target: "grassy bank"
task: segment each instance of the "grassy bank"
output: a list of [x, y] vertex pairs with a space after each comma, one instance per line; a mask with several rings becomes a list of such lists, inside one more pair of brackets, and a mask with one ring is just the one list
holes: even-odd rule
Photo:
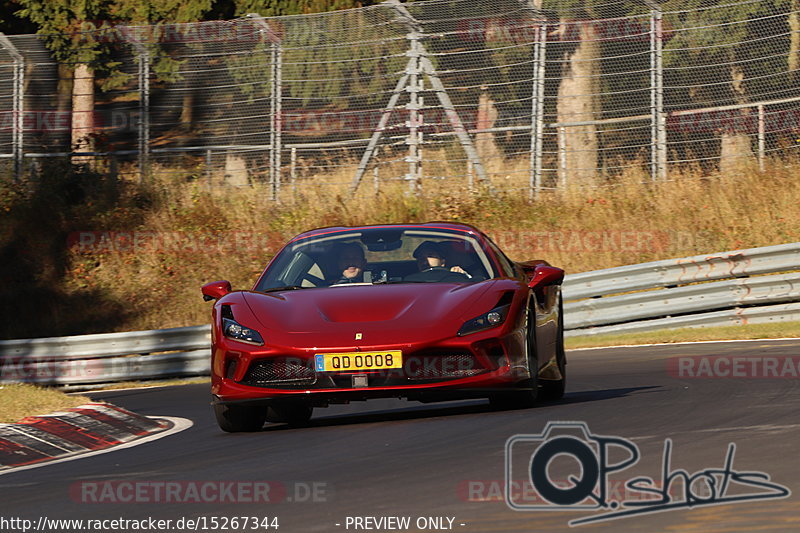
[[751, 339], [800, 338], [800, 322], [794, 321], [772, 323], [699, 328], [684, 328], [671, 330], [611, 335], [601, 335], [590, 337], [573, 337], [565, 339], [567, 349], [576, 349], [596, 347], [630, 345], [652, 344], [726, 340], [735, 339]]
[[288, 237], [318, 226], [446, 220], [468, 222], [486, 231], [516, 260], [544, 258], [571, 273], [673, 257], [790, 242], [800, 240], [800, 162], [773, 161], [763, 173], [751, 168], [724, 176], [703, 177], [698, 173], [675, 174], [668, 183], [651, 184], [640, 174], [619, 177], [602, 187], [543, 193], [530, 202], [525, 191], [508, 192], [466, 191], [462, 184], [436, 180], [425, 181], [421, 195], [409, 196], [403, 190], [384, 187], [378, 196], [364, 186], [354, 200], [340, 190], [304, 184], [278, 204], [271, 202], [268, 187], [261, 185], [243, 188], [208, 187], [191, 175], [157, 174], [147, 186], [109, 180], [103, 174], [66, 168], [48, 169], [37, 183], [0, 184], [0, 297], [9, 304], [0, 309], [0, 338], [17, 338], [184, 326], [207, 322], [209, 306], [200, 298], [199, 285], [217, 279], [229, 279], [236, 288], [249, 287], [268, 260]]
[[13, 384], [9, 385], [0, 385], [0, 423], [13, 423], [27, 416], [46, 414], [56, 411], [79, 406], [91, 401], [88, 397], [67, 395], [55, 389], [47, 389], [27, 384]]

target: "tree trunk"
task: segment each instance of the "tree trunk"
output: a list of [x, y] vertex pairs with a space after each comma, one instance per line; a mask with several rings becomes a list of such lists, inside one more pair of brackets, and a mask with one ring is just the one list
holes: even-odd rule
[[[487, 92], [486, 87], [482, 87], [482, 91], [479, 100], [475, 128], [480, 130], [493, 128], [496, 122], [498, 114], [495, 104]], [[501, 154], [496, 144], [494, 134], [490, 132], [477, 133], [475, 143], [477, 151], [485, 167], [489, 167], [492, 163], [496, 164], [500, 163]]]
[[[580, 24], [579, 41], [572, 49], [565, 52], [563, 58], [562, 76], [558, 91], [557, 114], [558, 123], [567, 122], [590, 121], [596, 119], [600, 110], [598, 77], [599, 71], [600, 47], [594, 26], [590, 23]], [[564, 153], [561, 160], [566, 168], [559, 168], [559, 182], [582, 185], [593, 183], [596, 179], [599, 146], [597, 128], [593, 124], [583, 126], [569, 126], [565, 128]]]
[[71, 144], [74, 151], [92, 151], [94, 147], [93, 137], [94, 127], [94, 71], [86, 64], [79, 64], [75, 67], [73, 78]]
[[[753, 158], [753, 154], [750, 135], [748, 131], [748, 117], [751, 109], [744, 109], [734, 115], [735, 120], [728, 125], [727, 130], [722, 132], [720, 142], [720, 172], [724, 174], [732, 172], [746, 164]], [[745, 78], [744, 70], [738, 65], [734, 65], [730, 68], [732, 93], [737, 104], [746, 104], [748, 100], [743, 83]]]
[[721, 137], [720, 170], [722, 174], [727, 174], [735, 171], [752, 160], [753, 154], [750, 135], [737, 133], [723, 133]]
[[225, 159], [224, 180], [224, 184], [239, 187], [248, 185], [248, 174], [246, 162], [242, 156], [232, 152], [228, 152]]
[[192, 72], [201, 66], [195, 64], [195, 60], [190, 58], [187, 63], [182, 66], [180, 74], [183, 79], [181, 85], [183, 91], [179, 121], [182, 128], [189, 129], [194, 119], [195, 92], [194, 89], [198, 85]]
[[182, 98], [182, 104], [180, 118], [180, 125], [185, 128], [190, 128], [193, 121], [194, 92], [187, 86]]

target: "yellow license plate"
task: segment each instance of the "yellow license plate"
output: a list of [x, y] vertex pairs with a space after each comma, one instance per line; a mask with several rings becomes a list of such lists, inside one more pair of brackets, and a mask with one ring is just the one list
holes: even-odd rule
[[380, 370], [402, 368], [402, 352], [398, 350], [391, 350], [379, 352], [356, 352], [315, 354], [315, 363], [316, 371], [325, 372], [347, 372], [369, 370]]

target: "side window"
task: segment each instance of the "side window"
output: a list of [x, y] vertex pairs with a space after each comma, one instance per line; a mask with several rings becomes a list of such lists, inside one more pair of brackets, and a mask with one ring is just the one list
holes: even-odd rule
[[519, 273], [517, 269], [513, 263], [506, 257], [492, 241], [487, 238], [487, 243], [498, 259], [504, 275], [513, 278], [519, 277]]

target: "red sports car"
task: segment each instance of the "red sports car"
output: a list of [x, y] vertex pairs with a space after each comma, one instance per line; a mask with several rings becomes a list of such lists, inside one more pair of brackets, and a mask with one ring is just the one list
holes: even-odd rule
[[268, 419], [300, 425], [310, 420], [313, 408], [371, 398], [398, 397], [423, 402], [482, 397], [501, 407], [531, 406], [539, 396], [554, 400], [564, 395], [566, 362], [563, 344], [563, 325], [560, 286], [565, 272], [542, 261], [513, 262], [484, 234], [468, 225], [449, 223], [320, 228], [295, 237], [276, 254], [250, 291], [232, 291], [229, 281], [210, 282], [201, 289], [206, 300], [216, 300], [212, 314], [212, 397], [218, 424], [225, 431], [258, 431]]

